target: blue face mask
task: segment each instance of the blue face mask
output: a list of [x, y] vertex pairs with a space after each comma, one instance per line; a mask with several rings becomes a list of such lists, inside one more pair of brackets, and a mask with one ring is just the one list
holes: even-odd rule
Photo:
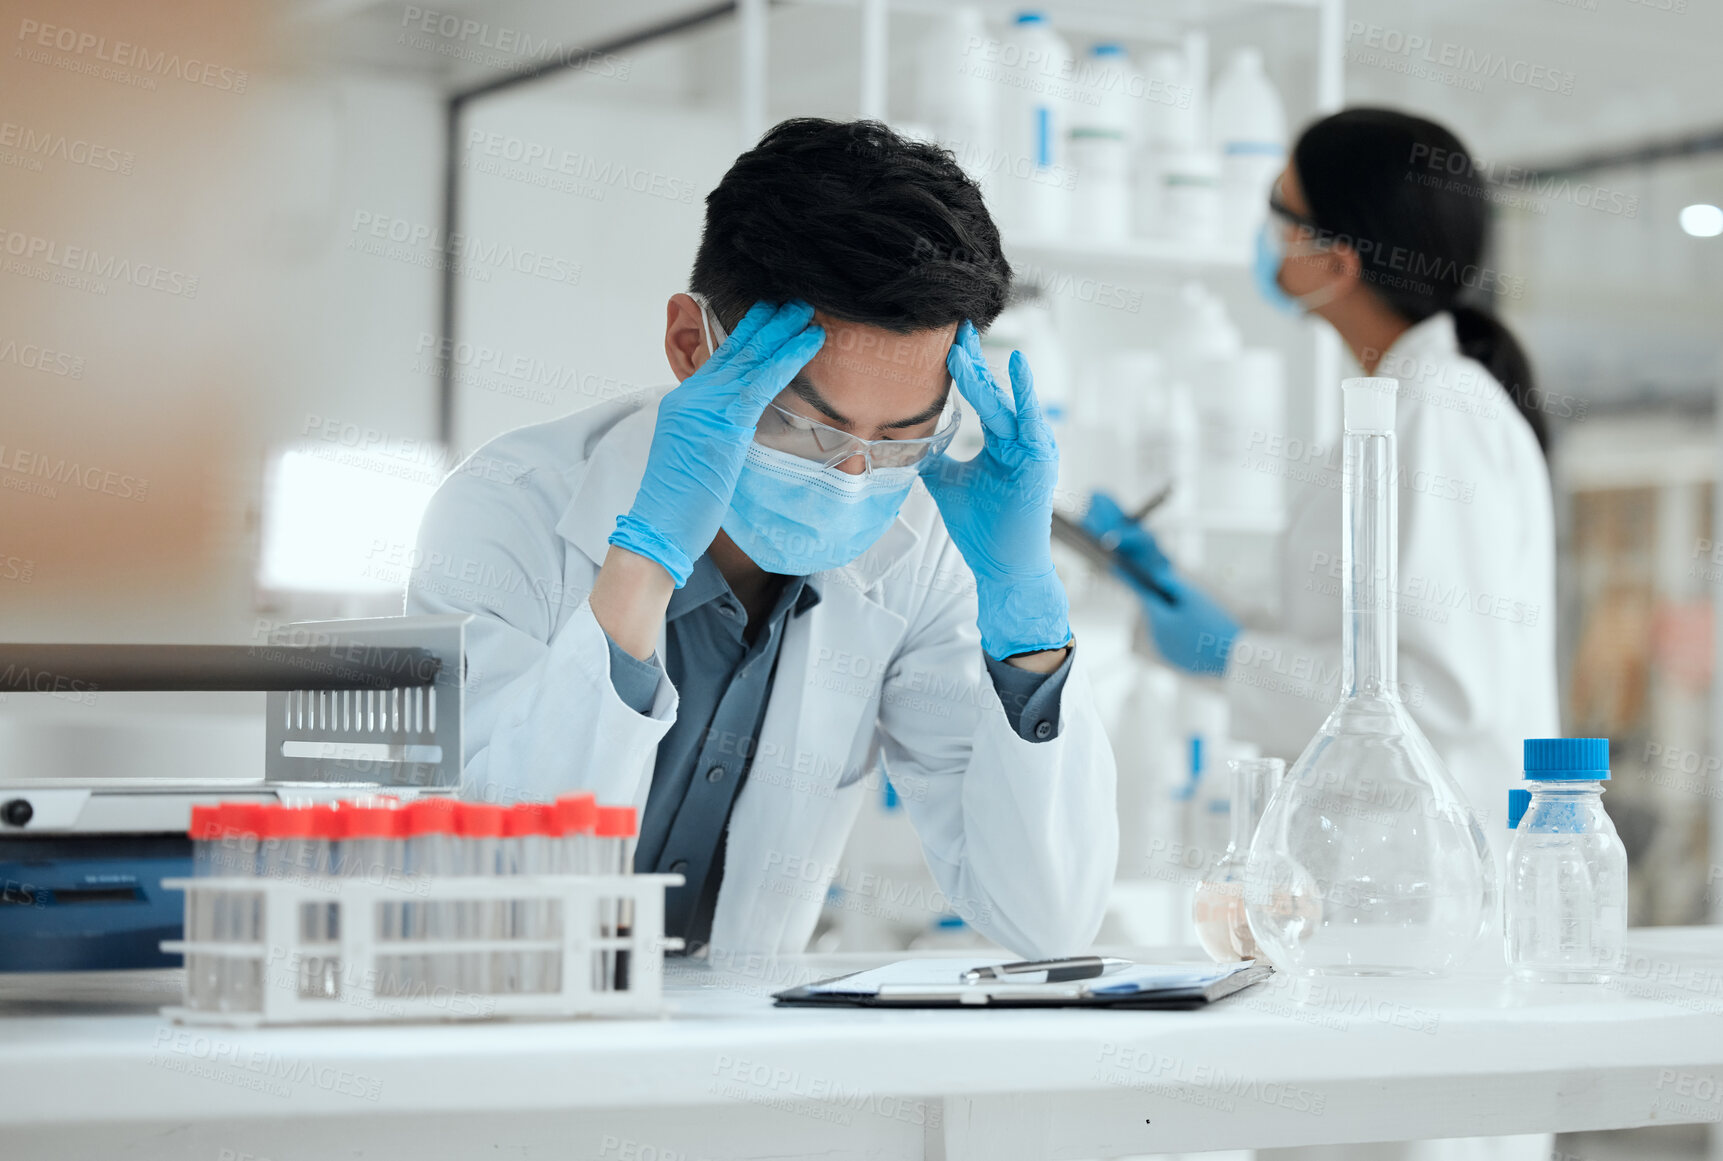
[[1256, 237], [1252, 272], [1254, 283], [1261, 297], [1273, 307], [1290, 315], [1297, 316], [1304, 313], [1300, 303], [1279, 285], [1278, 278], [1283, 256], [1281, 249], [1275, 242], [1278, 232], [1271, 217], [1262, 223]]
[[756, 443], [750, 445], [722, 528], [747, 556], [768, 573], [802, 576], [848, 564], [872, 546], [890, 527], [919, 474], [916, 466], [871, 469], [871, 473], [851, 475]]
[[1290, 295], [1279, 284], [1279, 271], [1286, 256], [1284, 240], [1271, 214], [1261, 225], [1256, 237], [1252, 271], [1253, 281], [1259, 294], [1267, 303], [1286, 314], [1296, 317], [1301, 316], [1333, 300], [1340, 292], [1340, 283], [1332, 284], [1301, 296]]
[[[871, 467], [868, 473], [852, 475], [753, 441], [749, 448], [721, 529], [751, 559], [768, 573], [799, 577], [849, 564], [875, 543], [891, 525], [919, 474], [919, 466]], [[712, 352], [729, 337], [702, 295], [693, 295], [700, 308], [707, 351]]]

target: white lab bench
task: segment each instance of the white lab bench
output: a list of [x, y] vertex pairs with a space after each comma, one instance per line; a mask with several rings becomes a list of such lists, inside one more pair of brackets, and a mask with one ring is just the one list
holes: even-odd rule
[[1301, 990], [1283, 979], [1197, 1012], [774, 1010], [766, 993], [874, 960], [811, 957], [714, 969], [685, 963], [670, 973], [674, 1015], [666, 1020], [217, 1030], [170, 1025], [154, 1012], [178, 985], [176, 972], [110, 977], [0, 977], [0, 1155], [11, 1161], [438, 1159], [495, 1158], [642, 1161], [749, 1158], [944, 1158], [949, 1161], [1111, 1157], [1168, 1151], [1611, 1128], [1723, 1118], [1723, 928], [1663, 928], [1632, 931], [1627, 971], [1609, 987], [1527, 987], [1478, 971], [1441, 981], [1334, 981]]

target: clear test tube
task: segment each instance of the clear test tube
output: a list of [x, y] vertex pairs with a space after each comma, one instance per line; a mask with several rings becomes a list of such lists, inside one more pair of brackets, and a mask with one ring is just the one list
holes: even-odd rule
[[[458, 841], [461, 848], [460, 873], [465, 876], [490, 877], [499, 874], [506, 808], [490, 804], [464, 803], [457, 812]], [[494, 900], [476, 900], [457, 903], [457, 939], [495, 940], [501, 925], [497, 920], [500, 908]], [[473, 952], [460, 954], [458, 961], [458, 987], [464, 992], [482, 995], [496, 994], [489, 954]]]
[[[343, 805], [337, 814], [341, 838], [337, 872], [341, 878], [400, 889], [404, 877], [405, 843], [401, 833], [402, 813], [397, 807]], [[387, 899], [379, 903], [373, 919], [379, 959], [375, 991], [381, 995], [398, 995], [402, 987], [400, 949], [404, 900]], [[342, 965], [350, 973], [361, 965]], [[383, 945], [392, 942], [397, 946], [385, 949]]]
[[[219, 873], [216, 863], [222, 831], [222, 808], [218, 805], [193, 805], [188, 836], [193, 844], [193, 878], [207, 878]], [[216, 995], [221, 976], [219, 957], [192, 952], [185, 957], [187, 1007], [196, 1010], [208, 1010], [216, 1007]], [[214, 912], [213, 893], [194, 888], [187, 890], [184, 918], [184, 939], [189, 942], [209, 941], [214, 938], [211, 920]]]
[[[558, 843], [558, 872], [562, 874], [591, 875], [597, 871], [595, 831], [598, 807], [596, 796], [589, 791], [557, 797], [553, 805], [562, 829], [562, 836]], [[592, 987], [601, 989], [604, 975], [601, 956], [595, 958], [591, 969], [593, 974]], [[586, 933], [588, 937], [603, 935], [603, 922], [597, 922], [596, 928]]]
[[[505, 809], [499, 856], [499, 873], [510, 876], [527, 874], [535, 837], [536, 821], [522, 803]], [[513, 994], [523, 991], [525, 966], [519, 951], [499, 951], [491, 956], [493, 982], [500, 993]], [[518, 896], [497, 902], [495, 919], [498, 925], [497, 937], [510, 941], [522, 939], [528, 924], [526, 901]]]
[[[319, 861], [326, 862], [326, 840], [315, 833], [315, 818], [309, 809], [272, 806], [263, 811], [259, 850], [259, 873], [263, 878], [304, 882], [317, 872]], [[284, 960], [291, 975], [287, 980], [270, 980], [266, 972], [262, 982], [264, 986], [289, 986], [301, 995], [314, 994], [321, 981], [313, 984], [307, 960], [288, 956]], [[298, 919], [301, 946], [318, 931], [321, 907], [316, 904], [301, 904]], [[288, 948], [265, 948], [264, 966], [279, 961]], [[267, 930], [266, 913], [260, 913], [259, 936]]]
[[[257, 854], [265, 807], [254, 803], [227, 803], [220, 808], [221, 836], [213, 864], [223, 869], [218, 873], [227, 877], [256, 878], [258, 871]], [[222, 1011], [252, 1012], [260, 1010], [263, 960], [259, 958], [222, 957], [218, 965], [217, 1006]], [[253, 943], [261, 938], [262, 899], [260, 893], [229, 891], [216, 896], [212, 925], [218, 942]]]
[[[516, 808], [527, 820], [523, 825], [521, 868], [523, 874], [542, 876], [556, 873], [562, 842], [562, 826], [553, 803], [525, 803]], [[521, 938], [537, 941], [559, 939], [561, 935], [561, 903], [541, 888], [535, 888], [535, 894], [525, 897]], [[522, 991], [543, 993], [558, 989], [561, 973], [561, 952], [533, 951], [523, 955]]]
[[[304, 995], [334, 998], [339, 961], [337, 949], [332, 946], [340, 937], [340, 905], [332, 895], [327, 899], [306, 903], [302, 909], [301, 926], [302, 938], [309, 944], [322, 945], [320, 949], [309, 952], [301, 968], [300, 988]], [[304, 809], [309, 818], [311, 849], [314, 853], [313, 878], [328, 889], [329, 881], [338, 876], [344, 821], [338, 804], [318, 803]]]
[[[407, 881], [412, 887], [458, 873], [455, 829], [456, 800], [434, 795], [414, 801], [405, 808], [406, 866]], [[404, 937], [409, 940], [445, 940], [453, 937], [454, 927], [450, 904], [438, 902], [409, 902], [404, 919]], [[421, 988], [430, 996], [456, 985], [452, 956], [447, 953], [426, 953], [413, 960], [409, 995]]]
[[[633, 855], [637, 834], [637, 814], [634, 806], [598, 806], [594, 834], [598, 874], [619, 876], [633, 874]], [[612, 897], [608, 899], [601, 898], [600, 909], [601, 932], [608, 938], [631, 935], [633, 917], [631, 902]], [[599, 990], [624, 990], [627, 986], [628, 958], [626, 952], [606, 950], [601, 959]]]
[[591, 874], [596, 870], [594, 833], [598, 808], [596, 797], [591, 792], [559, 796], [552, 805], [562, 834], [556, 844], [558, 848], [555, 872], [562, 874]]

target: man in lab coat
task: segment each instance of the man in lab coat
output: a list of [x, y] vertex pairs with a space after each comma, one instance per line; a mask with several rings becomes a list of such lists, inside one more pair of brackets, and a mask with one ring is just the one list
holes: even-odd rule
[[[611, 402], [495, 438], [443, 483], [424, 518], [406, 603], [408, 613], [468, 613], [465, 792], [507, 801], [584, 789], [642, 811], [636, 870], [680, 872], [688, 883], [667, 896], [667, 934], [726, 953], [797, 953], [811, 935], [871, 771], [883, 763], [919, 835], [929, 867], [952, 909], [1010, 950], [1032, 958], [1080, 951], [1097, 934], [1117, 858], [1113, 762], [1066, 619], [1066, 599], [1048, 553], [1056, 452], [1021, 355], [1013, 354], [1008, 389], [990, 375], [976, 336], [1004, 307], [1011, 274], [980, 193], [947, 153], [872, 124], [799, 119], [779, 125], [738, 159], [711, 195], [689, 293], [669, 297], [664, 348], [678, 385], [645, 401]], [[979, 423], [985, 448], [964, 462], [944, 453], [962, 423]]]

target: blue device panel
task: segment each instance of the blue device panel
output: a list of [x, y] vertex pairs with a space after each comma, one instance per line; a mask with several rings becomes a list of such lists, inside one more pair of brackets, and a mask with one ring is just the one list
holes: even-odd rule
[[162, 878], [187, 877], [192, 873], [191, 842], [185, 834], [155, 835], [62, 835], [0, 838], [0, 972], [75, 971], [179, 967], [183, 957], [160, 951], [160, 941], [181, 939], [184, 893], [161, 887]]

